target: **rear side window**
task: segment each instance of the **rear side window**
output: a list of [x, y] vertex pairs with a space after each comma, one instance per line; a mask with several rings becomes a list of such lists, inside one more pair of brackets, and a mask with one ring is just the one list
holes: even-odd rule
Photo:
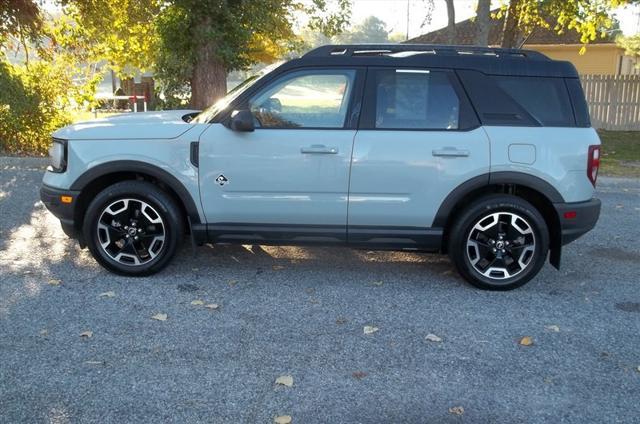
[[573, 111], [566, 86], [563, 78], [494, 76], [494, 79], [499, 87], [543, 126], [575, 126]]
[[374, 127], [378, 129], [422, 129], [455, 130], [460, 128], [460, 106], [461, 102], [450, 80], [450, 75], [446, 72], [423, 70], [395, 69], [385, 70], [374, 71], [375, 79], [375, 118]]

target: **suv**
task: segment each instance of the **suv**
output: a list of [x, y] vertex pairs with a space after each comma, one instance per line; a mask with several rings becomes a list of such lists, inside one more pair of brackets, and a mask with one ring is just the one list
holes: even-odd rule
[[50, 154], [52, 161], [41, 190], [42, 201], [61, 221], [64, 231], [89, 249], [97, 261], [112, 272], [129, 275], [149, 275], [168, 264], [186, 232], [194, 243], [332, 244], [371, 249], [398, 249], [448, 253], [460, 274], [477, 288], [505, 290], [521, 286], [537, 274], [547, 258], [558, 269], [563, 246], [595, 227], [601, 202], [593, 197], [599, 163], [600, 141], [590, 122], [586, 103], [576, 69], [568, 62], [554, 61], [539, 53], [523, 50], [423, 45], [326, 45], [245, 81], [217, 103], [204, 111], [164, 111], [121, 115], [72, 125], [54, 133]]

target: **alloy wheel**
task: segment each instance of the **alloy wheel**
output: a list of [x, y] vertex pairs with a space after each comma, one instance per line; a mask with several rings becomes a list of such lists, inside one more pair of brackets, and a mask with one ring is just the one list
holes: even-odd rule
[[536, 245], [536, 239], [531, 224], [524, 218], [516, 213], [508, 212], [496, 212], [480, 218], [472, 228], [467, 238], [466, 249], [467, 258], [475, 270], [488, 279], [502, 280], [514, 277], [522, 272], [533, 263]]
[[131, 198], [117, 199], [104, 208], [98, 220], [97, 233], [99, 244], [104, 252], [113, 260], [124, 265], [138, 266], [148, 263], [159, 255], [165, 246], [166, 229], [162, 217], [151, 205], [144, 201]]

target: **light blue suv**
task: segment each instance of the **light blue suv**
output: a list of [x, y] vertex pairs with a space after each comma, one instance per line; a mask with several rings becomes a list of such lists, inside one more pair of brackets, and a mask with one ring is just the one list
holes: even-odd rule
[[555, 61], [533, 51], [429, 45], [326, 45], [246, 81], [205, 111], [167, 111], [120, 115], [73, 125], [55, 132], [51, 149], [52, 164], [45, 175], [40, 198], [59, 219], [66, 233], [88, 247], [98, 262], [113, 272], [130, 275], [147, 275], [159, 271], [170, 261], [185, 233], [196, 243], [304, 244], [343, 245], [369, 249], [400, 249], [448, 253], [462, 276], [479, 288], [504, 290], [521, 286], [537, 274], [547, 258], [559, 268], [561, 247], [595, 227], [601, 203], [593, 197], [599, 163], [600, 141], [591, 124], [577, 72], [570, 63]]

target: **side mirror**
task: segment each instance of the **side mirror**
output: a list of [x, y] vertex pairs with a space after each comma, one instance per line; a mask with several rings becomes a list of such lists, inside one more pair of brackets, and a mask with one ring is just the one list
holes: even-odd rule
[[246, 132], [251, 132], [255, 130], [254, 121], [254, 117], [251, 111], [247, 110], [236, 110], [232, 112], [230, 120], [230, 127], [233, 131]]

